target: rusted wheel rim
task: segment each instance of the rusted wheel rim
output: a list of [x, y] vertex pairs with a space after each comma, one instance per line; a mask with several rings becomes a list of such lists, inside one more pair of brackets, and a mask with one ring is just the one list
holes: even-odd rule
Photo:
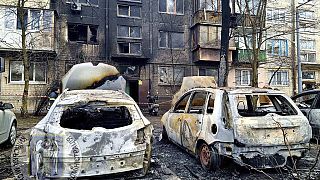
[[203, 145], [202, 146], [200, 150], [200, 158], [201, 162], [204, 166], [208, 166], [210, 161], [211, 153], [209, 147], [205, 144]]

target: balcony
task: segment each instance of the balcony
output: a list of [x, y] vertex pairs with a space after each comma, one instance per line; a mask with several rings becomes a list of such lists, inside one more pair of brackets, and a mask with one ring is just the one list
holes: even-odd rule
[[[239, 49], [241, 50], [238, 50], [238, 57], [236, 58], [236, 62], [241, 63], [250, 63], [250, 60], [253, 59], [253, 54], [252, 50], [243, 49]], [[259, 58], [259, 62], [263, 62], [266, 61], [266, 51], [260, 51]]]
[[221, 27], [222, 19], [222, 14], [221, 12], [209, 11], [199, 10], [194, 14], [193, 19], [193, 24], [207, 24], [220, 25]]

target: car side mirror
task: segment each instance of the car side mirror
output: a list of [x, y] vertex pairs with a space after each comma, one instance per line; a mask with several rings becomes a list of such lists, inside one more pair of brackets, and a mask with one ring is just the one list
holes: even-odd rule
[[6, 109], [12, 109], [15, 107], [10, 103], [3, 103], [3, 107], [4, 111]]

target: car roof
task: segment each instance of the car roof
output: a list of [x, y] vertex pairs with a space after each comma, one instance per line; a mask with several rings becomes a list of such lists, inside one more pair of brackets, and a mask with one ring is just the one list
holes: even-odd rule
[[320, 93], [320, 89], [314, 89], [312, 90], [304, 91], [301, 93], [291, 97], [293, 99], [299, 98], [300, 97], [304, 95], [311, 94], [316, 94]]
[[215, 88], [195, 88], [188, 90], [191, 91], [203, 91], [214, 92], [216, 90], [220, 90], [225, 91], [230, 94], [266, 94], [285, 94], [284, 92], [276, 90], [271, 89], [259, 88], [238, 88], [222, 87], [219, 87]]
[[123, 104], [135, 104], [135, 102], [129, 95], [122, 91], [118, 90], [117, 91], [113, 90], [102, 90], [92, 89], [89, 89], [85, 90], [77, 90], [65, 91], [61, 96], [61, 101], [69, 101], [70, 103], [80, 101], [95, 101], [95, 100], [99, 101], [118, 102], [120, 103], [123, 102]]

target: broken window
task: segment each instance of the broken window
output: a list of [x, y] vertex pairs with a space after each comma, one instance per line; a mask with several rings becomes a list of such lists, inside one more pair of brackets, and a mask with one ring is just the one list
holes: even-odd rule
[[174, 111], [176, 113], [184, 113], [187, 103], [190, 97], [191, 93], [186, 94], [175, 106]]
[[23, 8], [23, 12], [18, 11], [17, 16], [17, 29], [22, 29], [22, 27], [20, 19], [20, 13], [23, 13], [23, 17], [24, 25], [25, 29], [27, 29], [28, 23], [28, 10], [24, 9]]
[[86, 5], [90, 5], [88, 6], [93, 5], [97, 6], [98, 4], [98, 0], [67, 0], [67, 2], [76, 3], [80, 3]]
[[98, 26], [89, 25], [77, 24], [68, 24], [68, 37], [69, 41], [73, 41], [87, 43], [97, 43], [97, 34]]
[[119, 42], [118, 45], [118, 51], [119, 53], [128, 54], [141, 54], [141, 43], [129, 42]]
[[63, 112], [61, 117], [60, 122], [61, 127], [73, 129], [84, 130], [91, 130], [95, 127], [100, 127], [108, 129], [112, 129], [126, 126], [132, 124], [132, 118], [128, 107], [124, 106], [108, 106], [106, 102], [94, 101], [87, 104], [72, 106], [67, 107]]
[[184, 9], [184, 0], [159, 0], [159, 12], [171, 14], [183, 14], [184, 12], [183, 7]]
[[217, 78], [218, 76], [218, 71], [217, 69], [209, 68], [199, 68], [199, 74], [198, 72], [199, 76], [213, 76]]
[[118, 5], [118, 16], [131, 17], [140, 18], [141, 16], [141, 8], [140, 6], [126, 5]]
[[208, 10], [217, 11], [219, 6], [219, 12], [220, 10], [220, 1], [216, 0], [196, 0], [195, 3], [196, 3], [195, 5], [195, 9], [198, 10], [205, 10], [203, 9]]
[[176, 67], [159, 67], [159, 84], [166, 85], [181, 84], [185, 73], [184, 68], [178, 67], [174, 66]]
[[119, 25], [118, 28], [118, 37], [124, 37], [137, 38], [141, 38], [141, 27], [135, 26], [127, 26]]
[[191, 101], [191, 103], [189, 109], [189, 113], [195, 113], [199, 114], [203, 113], [203, 111], [204, 107], [207, 94], [208, 93], [200, 92], [195, 92]]
[[159, 47], [162, 48], [169, 48], [180, 49], [184, 47], [184, 33], [177, 32], [173, 32], [159, 31]]
[[[31, 62], [30, 65], [29, 74], [29, 78], [31, 82], [45, 82], [46, 80], [46, 63], [44, 62]], [[24, 70], [23, 66], [22, 61], [11, 61], [10, 64], [10, 82], [20, 82], [24, 81]]]
[[213, 113], [214, 109], [215, 96], [212, 94], [211, 94], [208, 101], [207, 112], [208, 113]]
[[262, 94], [247, 94], [245, 95], [241, 94], [235, 95], [239, 115], [246, 117], [260, 116], [264, 116], [270, 113], [274, 113], [283, 116], [297, 115], [297, 113], [290, 102], [283, 96], [281, 95], [276, 95], [264, 94], [260, 93]]

